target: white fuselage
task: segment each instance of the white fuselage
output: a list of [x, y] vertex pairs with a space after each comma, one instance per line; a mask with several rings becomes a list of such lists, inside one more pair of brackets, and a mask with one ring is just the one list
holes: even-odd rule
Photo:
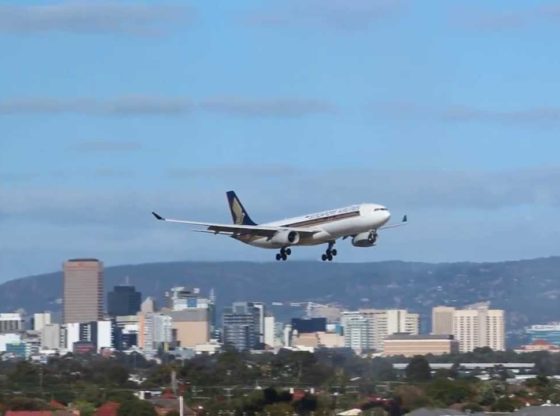
[[308, 238], [300, 238], [296, 244], [279, 244], [266, 237], [250, 235], [234, 235], [233, 237], [248, 244], [259, 247], [275, 249], [293, 245], [316, 245], [330, 242], [342, 237], [354, 236], [364, 232], [374, 231], [388, 222], [390, 218], [390, 213], [384, 206], [370, 203], [364, 203], [345, 207], [272, 222], [260, 225], [280, 228], [285, 227], [295, 230], [299, 227], [307, 230], [312, 229], [318, 231]]

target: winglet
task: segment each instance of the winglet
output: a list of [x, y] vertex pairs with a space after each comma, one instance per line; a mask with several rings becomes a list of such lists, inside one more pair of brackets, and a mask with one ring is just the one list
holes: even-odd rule
[[152, 212], [153, 216], [158, 220], [165, 220], [164, 218], [155, 212]]
[[404, 215], [402, 221], [404, 223], [405, 223], [409, 220], [407, 220], [407, 215]]

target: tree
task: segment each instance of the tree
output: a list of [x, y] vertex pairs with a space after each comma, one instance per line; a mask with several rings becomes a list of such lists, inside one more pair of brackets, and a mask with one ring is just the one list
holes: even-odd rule
[[431, 369], [429, 364], [425, 357], [418, 355], [413, 357], [405, 369], [405, 373], [408, 380], [415, 382], [420, 382], [427, 381], [431, 379]]
[[293, 414], [294, 411], [292, 407], [289, 403], [285, 402], [279, 402], [269, 405], [267, 405], [264, 409], [265, 414], [267, 415], [274, 416], [284, 416]]
[[294, 403], [294, 407], [298, 414], [302, 415], [303, 414], [308, 414], [316, 410], [318, 404], [317, 399], [314, 395], [306, 394], [303, 398], [299, 400]]
[[78, 401], [73, 404], [73, 407], [80, 411], [79, 412], [80, 416], [92, 416], [95, 412], [96, 408], [93, 404], [85, 401]]
[[20, 397], [15, 397], [9, 400], [8, 400], [6, 404], [8, 409], [16, 411], [21, 411], [26, 410], [30, 411], [49, 410], [49, 405], [44, 401], [36, 398]]
[[442, 403], [445, 407], [455, 403], [461, 403], [474, 396], [474, 391], [467, 382], [460, 380], [451, 381], [451, 380], [439, 378], [430, 383], [427, 387], [426, 390], [427, 395], [437, 403]]
[[118, 410], [118, 416], [157, 416], [157, 413], [154, 408], [152, 404], [146, 401], [135, 399], [137, 400], [130, 400], [122, 403]]
[[503, 397], [499, 399], [491, 406], [491, 410], [494, 412], [512, 412], [516, 410], [516, 408], [520, 407], [520, 405], [519, 401], [513, 399], [508, 397]]
[[425, 407], [433, 407], [433, 402], [424, 392], [420, 387], [412, 385], [400, 385], [394, 389], [394, 393], [395, 395], [394, 402], [407, 411], [411, 411], [418, 408]]

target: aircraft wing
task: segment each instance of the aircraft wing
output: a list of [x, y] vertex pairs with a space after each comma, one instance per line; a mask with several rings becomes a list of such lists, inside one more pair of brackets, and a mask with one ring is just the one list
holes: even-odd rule
[[201, 230], [199, 231], [217, 234], [226, 234], [230, 235], [235, 234], [246, 234], [267, 237], [272, 237], [277, 232], [283, 230], [296, 231], [303, 237], [311, 236], [321, 230], [307, 228], [285, 227], [280, 226], [278, 227], [251, 225], [223, 224], [199, 222], [165, 218], [154, 212], [152, 212], [155, 218], [159, 220], [168, 222], [179, 223], [196, 226], [206, 227], [206, 230]]
[[404, 215], [402, 220], [400, 223], [396, 224], [392, 224], [380, 227], [379, 230], [384, 229], [400, 227], [400, 226], [407, 225], [408, 223], [407, 215]]

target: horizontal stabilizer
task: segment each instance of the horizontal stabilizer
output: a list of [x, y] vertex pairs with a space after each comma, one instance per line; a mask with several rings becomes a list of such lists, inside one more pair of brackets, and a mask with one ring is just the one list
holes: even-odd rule
[[157, 220], [165, 220], [165, 218], [164, 218], [155, 212], [152, 212], [152, 213]]

